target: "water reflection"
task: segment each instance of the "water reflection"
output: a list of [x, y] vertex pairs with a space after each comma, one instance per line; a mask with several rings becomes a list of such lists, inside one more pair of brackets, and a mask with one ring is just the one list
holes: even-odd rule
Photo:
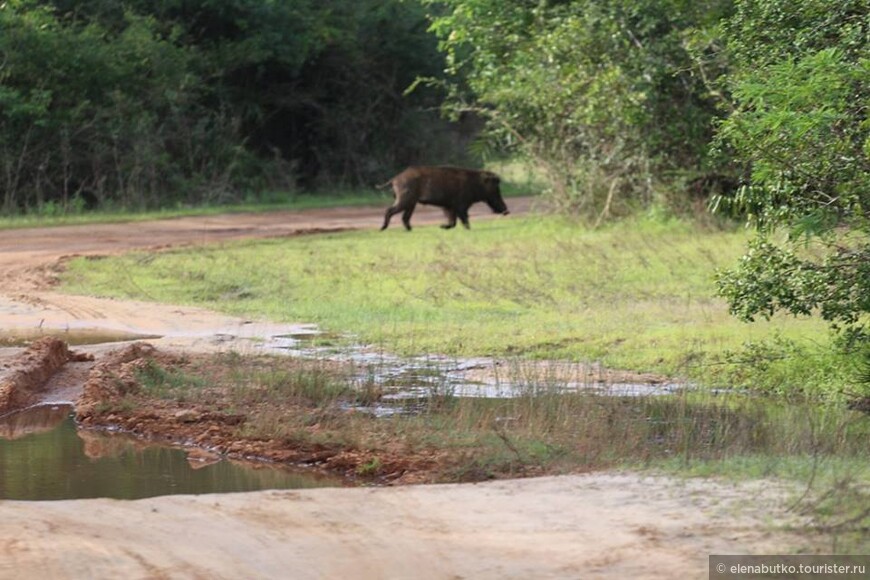
[[228, 461], [189, 461], [185, 450], [147, 444], [124, 435], [77, 429], [70, 413], [70, 407], [56, 405], [36, 407], [0, 418], [0, 499], [31, 500], [53, 500], [103, 497], [121, 499], [135, 499], [162, 495], [239, 492], [267, 489], [309, 488], [341, 485], [340, 481], [288, 470], [269, 465], [250, 466]]
[[27, 412], [15, 412], [0, 417], [0, 439], [12, 440], [19, 439], [28, 435], [52, 430], [69, 417], [71, 410], [70, 405], [41, 405], [27, 410]]

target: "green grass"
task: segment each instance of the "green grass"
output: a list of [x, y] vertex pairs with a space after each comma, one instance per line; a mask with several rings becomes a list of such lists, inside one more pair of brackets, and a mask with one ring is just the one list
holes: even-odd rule
[[180, 398], [177, 393], [184, 393], [191, 390], [200, 390], [205, 386], [205, 382], [198, 377], [189, 375], [172, 369], [166, 369], [151, 361], [143, 367], [135, 372], [136, 379], [153, 397], [171, 399]]
[[[719, 384], [736, 381], [741, 386], [763, 385], [768, 390], [799, 388], [806, 391], [842, 387], [846, 368], [832, 351], [825, 326], [819, 320], [784, 317], [748, 324], [730, 317], [725, 303], [715, 295], [714, 271], [733, 265], [743, 252], [748, 235], [742, 230], [727, 231], [707, 230], [685, 222], [636, 219], [594, 231], [553, 217], [477, 221], [471, 231], [421, 227], [409, 233], [400, 230], [348, 232], [278, 240], [256, 241], [157, 253], [136, 253], [102, 260], [80, 259], [70, 262], [63, 291], [203, 306], [236, 315], [280, 321], [312, 322], [329, 331], [352, 333], [361, 341], [378, 343], [399, 354], [438, 353], [457, 356], [488, 355], [595, 361], [611, 367], [699, 378]], [[765, 378], [758, 375], [772, 366], [757, 353], [765, 348], [773, 359], [784, 355], [787, 368]]]

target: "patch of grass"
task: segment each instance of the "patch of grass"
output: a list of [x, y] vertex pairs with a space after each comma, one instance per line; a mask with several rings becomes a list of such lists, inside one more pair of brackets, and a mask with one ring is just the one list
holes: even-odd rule
[[307, 404], [317, 406], [331, 403], [340, 398], [352, 395], [354, 391], [344, 383], [337, 381], [334, 375], [316, 367], [310, 368], [299, 368], [291, 370], [275, 369], [258, 371], [246, 379], [238, 382], [234, 391], [234, 399], [241, 404], [259, 403], [281, 401], [289, 399], [303, 401]]
[[[822, 322], [783, 317], [747, 324], [730, 317], [725, 303], [715, 295], [714, 272], [734, 264], [743, 252], [748, 234], [742, 230], [711, 230], [676, 220], [637, 218], [594, 231], [558, 218], [526, 218], [476, 222], [471, 231], [445, 231], [435, 227], [419, 227], [410, 234], [399, 230], [350, 232], [276, 240], [230, 243], [222, 246], [71, 262], [64, 278], [64, 291], [204, 306], [244, 317], [317, 323], [326, 331], [354, 334], [360, 342], [375, 343], [399, 354], [433, 353], [460, 356], [486, 355], [599, 362], [610, 367], [688, 377], [697, 380], [737, 377], [746, 366], [737, 355], [746, 343], [760, 344], [778, 337], [798, 347], [786, 352], [791, 372], [779, 372], [781, 386], [771, 390], [799, 389], [809, 392], [844, 388], [840, 374], [820, 385], [814, 382], [821, 376], [806, 365], [806, 351], [833, 352]], [[750, 387], [763, 380], [764, 368], [737, 381]]]
[[200, 391], [206, 383], [201, 377], [184, 372], [178, 369], [164, 367], [153, 360], [149, 360], [140, 368], [136, 370], [134, 374], [137, 381], [149, 394], [158, 398], [169, 399], [174, 399], [182, 401], [189, 399], [195, 391]]

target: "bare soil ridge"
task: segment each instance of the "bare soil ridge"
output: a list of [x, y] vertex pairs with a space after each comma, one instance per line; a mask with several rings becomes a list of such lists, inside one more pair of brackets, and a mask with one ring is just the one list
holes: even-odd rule
[[92, 361], [94, 356], [70, 351], [66, 343], [50, 336], [37, 341], [13, 362], [0, 364], [0, 415], [12, 410], [26, 406], [35, 402], [39, 392], [47, 386], [50, 379], [56, 374], [70, 361]]

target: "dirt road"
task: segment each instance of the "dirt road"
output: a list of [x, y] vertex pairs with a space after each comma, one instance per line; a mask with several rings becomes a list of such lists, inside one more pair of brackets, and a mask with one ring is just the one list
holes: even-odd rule
[[[0, 578], [664, 578], [707, 578], [707, 554], [782, 552], [798, 540], [770, 527], [770, 522], [785, 523], [792, 517], [783, 509], [788, 490], [770, 482], [736, 485], [704, 480], [682, 481], [624, 473], [580, 475], [462, 485], [367, 489], [341, 489], [198, 496], [174, 496], [135, 501], [93, 500], [46, 502], [0, 501]], [[383, 208], [355, 208], [220, 216], [122, 224], [0, 231], [0, 327], [5, 330], [96, 329], [160, 335], [161, 346], [175, 348], [225, 348], [228, 335], [236, 340], [287, 331], [286, 327], [231, 318], [199, 309], [68, 296], [51, 291], [52, 277], [62, 256], [112, 254], [134, 249], [213, 243], [232, 239], [293, 235], [305, 232], [378, 227]], [[442, 221], [441, 212], [422, 210], [414, 217], [415, 226]], [[530, 199], [509, 200], [514, 215], [528, 210]], [[471, 223], [488, 217], [481, 207]], [[473, 232], [449, 232], [445, 235], [473, 235]]]

